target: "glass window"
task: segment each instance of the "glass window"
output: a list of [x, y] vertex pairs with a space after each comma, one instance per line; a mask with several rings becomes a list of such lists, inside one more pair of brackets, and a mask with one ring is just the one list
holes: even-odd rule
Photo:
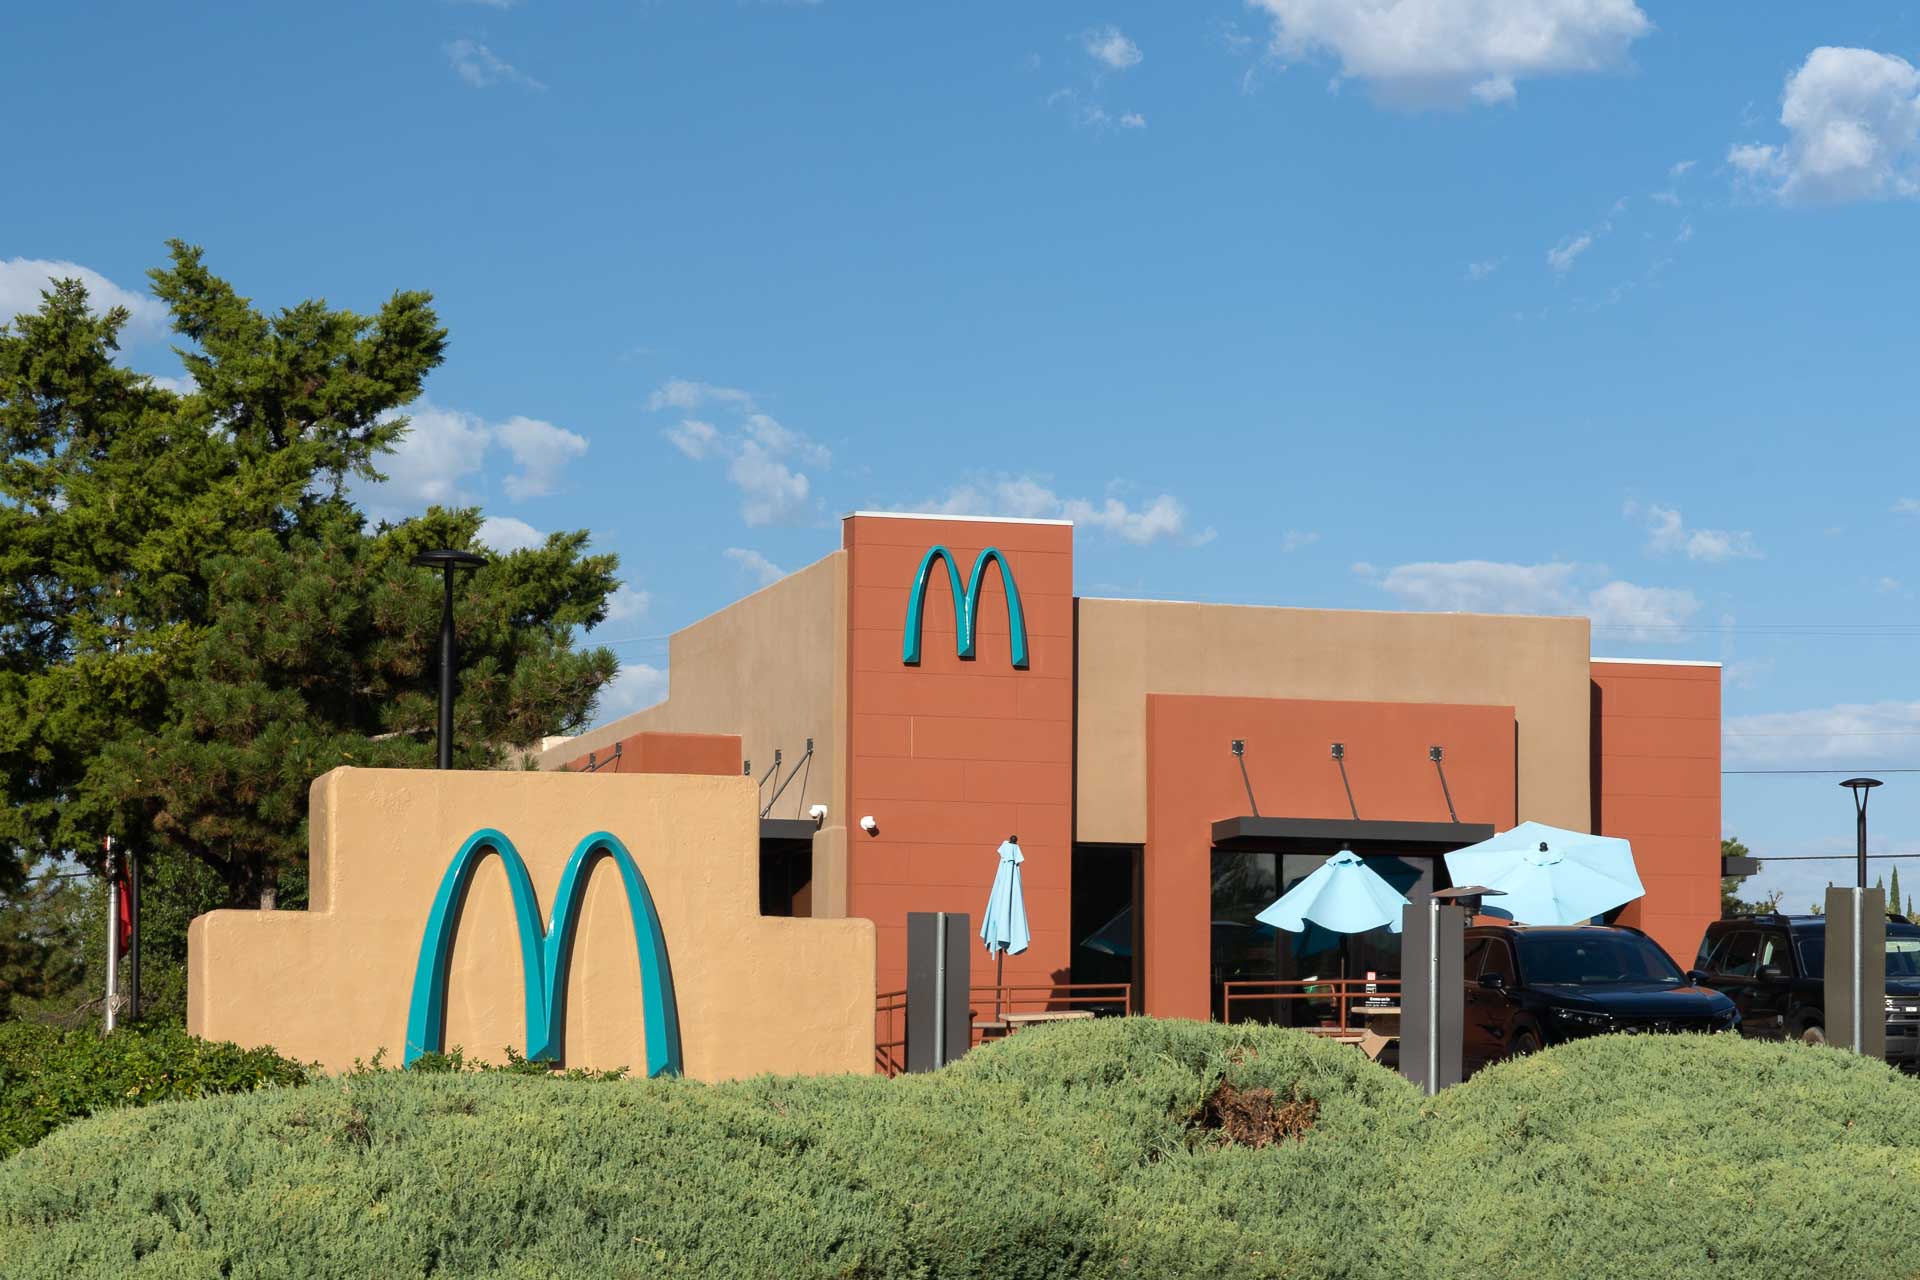
[[1476, 981], [1482, 970], [1482, 966], [1489, 943], [1489, 939], [1483, 936], [1466, 939], [1463, 952], [1463, 977], [1468, 982]]
[[1489, 939], [1482, 975], [1499, 974], [1509, 988], [1517, 984], [1513, 959], [1507, 943], [1503, 939]]
[[1762, 935], [1758, 969], [1774, 968], [1786, 975], [1791, 975], [1792, 970], [1787, 939], [1783, 935], [1768, 933]]
[[1824, 977], [1825, 942], [1824, 927], [1813, 931], [1802, 933], [1798, 940], [1798, 951], [1803, 976], [1819, 979]]
[[1732, 977], [1750, 977], [1755, 974], [1759, 951], [1760, 935], [1753, 931], [1742, 931], [1735, 934], [1716, 971], [1721, 974]]
[[[1680, 985], [1686, 979], [1658, 945], [1633, 932], [1589, 931], [1522, 932], [1519, 939], [1520, 961], [1529, 985], [1626, 985], [1643, 984]], [[1758, 934], [1744, 934], [1756, 940]]]
[[1723, 956], [1729, 939], [1732, 935], [1730, 931], [1724, 931], [1717, 934], [1711, 934], [1703, 939], [1694, 968], [1710, 973]]
[[1912, 979], [1920, 976], [1920, 931], [1911, 932], [1904, 930], [1897, 932], [1890, 928], [1886, 944], [1886, 977], [1894, 979]]

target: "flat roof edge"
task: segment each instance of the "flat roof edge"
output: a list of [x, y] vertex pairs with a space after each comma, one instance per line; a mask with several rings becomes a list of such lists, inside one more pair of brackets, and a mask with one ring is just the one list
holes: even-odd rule
[[908, 519], [939, 521], [998, 523], [1072, 527], [1074, 522], [1070, 520], [996, 516], [946, 514], [942, 513], [857, 510], [844, 514], [843, 519], [855, 518]]
[[1719, 668], [1723, 666], [1721, 661], [1673, 659], [1601, 657], [1596, 655], [1589, 660], [1595, 663], [1638, 665]]

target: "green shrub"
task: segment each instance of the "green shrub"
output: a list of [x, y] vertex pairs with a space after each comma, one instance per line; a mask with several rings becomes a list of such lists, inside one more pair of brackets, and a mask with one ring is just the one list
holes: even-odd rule
[[193, 1037], [177, 1026], [125, 1028], [107, 1037], [92, 1029], [59, 1030], [32, 1022], [0, 1022], [0, 1158], [34, 1143], [59, 1126], [106, 1109], [306, 1082], [308, 1070], [267, 1049], [249, 1050]]
[[[387, 1276], [1189, 1276], [1381, 1277], [1710, 1275], [1715, 1280], [1854, 1274], [1865, 1255], [1880, 1275], [1920, 1274], [1920, 1254], [1898, 1231], [1920, 1171], [1920, 1084], [1834, 1051], [1702, 1037], [1591, 1040], [1493, 1070], [1432, 1100], [1351, 1050], [1291, 1032], [1136, 1019], [1033, 1028], [937, 1074], [905, 1078], [765, 1078], [716, 1086], [676, 1080], [535, 1080], [513, 1072], [364, 1072], [306, 1086], [109, 1113], [66, 1128], [0, 1166], [0, 1256], [6, 1276], [115, 1276], [137, 1265], [162, 1275]], [[1266, 1145], [1227, 1142], [1214, 1123], [1229, 1097], [1306, 1118]]]

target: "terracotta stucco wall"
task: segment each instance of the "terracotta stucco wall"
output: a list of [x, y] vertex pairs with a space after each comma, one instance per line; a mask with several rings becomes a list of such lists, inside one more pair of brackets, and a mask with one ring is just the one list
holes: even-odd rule
[[640, 731], [629, 735], [604, 748], [578, 756], [563, 767], [575, 772], [592, 768], [595, 773], [674, 773], [733, 777], [742, 775], [742, 749], [740, 737], [730, 734], [671, 733]]
[[[777, 747], [784, 755], [783, 779], [801, 757], [807, 737], [815, 739], [815, 756], [781, 797], [772, 817], [801, 818], [815, 802], [827, 804], [830, 812], [814, 838], [813, 911], [820, 916], [844, 915], [847, 821], [839, 803], [845, 772], [847, 556], [839, 551], [671, 635], [669, 649], [669, 697], [665, 702], [596, 728], [552, 748], [540, 757], [543, 769], [570, 768], [590, 752], [606, 753], [616, 742], [643, 731], [737, 735], [758, 779], [768, 774]], [[769, 782], [763, 795], [770, 800], [777, 784]]]
[[1591, 665], [1591, 692], [1597, 724], [1593, 769], [1597, 831], [1630, 840], [1647, 897], [1623, 911], [1620, 922], [1645, 929], [1684, 967], [1692, 964], [1706, 925], [1719, 916], [1721, 812], [1721, 668], [1716, 664], [1647, 663], [1595, 660]]
[[[1068, 962], [1072, 775], [1072, 527], [1034, 522], [884, 518], [851, 516], [843, 526], [850, 578], [849, 689], [851, 704], [846, 808], [850, 827], [864, 814], [877, 818], [878, 836], [851, 830], [848, 913], [873, 920], [878, 928], [879, 980], [882, 990], [904, 986], [907, 911], [968, 911], [977, 927], [997, 865], [994, 850], [1009, 834], [1018, 834], [1026, 857], [1023, 880], [1032, 934], [1031, 949], [1006, 961], [1008, 982], [1063, 981]], [[981, 595], [977, 656], [968, 662], [956, 657], [954, 609], [944, 567], [939, 566], [927, 592], [921, 664], [902, 664], [903, 627], [915, 571], [928, 548], [938, 543], [956, 554], [963, 583], [983, 548], [994, 545], [1007, 557], [1023, 603], [1030, 647], [1029, 669], [1012, 668], [1000, 576], [989, 568]], [[972, 952], [975, 982], [992, 981], [992, 964], [977, 946]]]
[[1589, 784], [1589, 627], [1586, 619], [1263, 608], [1084, 598], [1078, 601], [1078, 840], [1138, 844], [1146, 837], [1146, 700], [1148, 693], [1506, 706], [1513, 708], [1517, 741], [1516, 800], [1520, 817], [1585, 831], [1591, 819]]
[[[1145, 1009], [1154, 1015], [1205, 1018], [1210, 1009], [1211, 823], [1250, 814], [1245, 784], [1229, 749], [1232, 739], [1244, 740], [1247, 775], [1260, 814], [1270, 817], [1348, 819], [1356, 809], [1364, 821], [1448, 822], [1447, 801], [1427, 749], [1442, 745], [1448, 787], [1461, 822], [1513, 826], [1515, 803], [1514, 713], [1512, 707], [1149, 695], [1146, 699], [1148, 824], [1144, 862]], [[1329, 747], [1343, 743], [1352, 809]]]
[[[646, 879], [660, 915], [677, 994], [686, 1072], [701, 1080], [781, 1073], [865, 1072], [873, 1062], [874, 932], [867, 921], [764, 918], [758, 914], [758, 822], [751, 781], [738, 777], [509, 772], [339, 769], [316, 781], [311, 795], [310, 911], [218, 911], [196, 918], [189, 931], [189, 1029], [198, 1035], [260, 1045], [337, 1070], [384, 1047], [396, 1062], [404, 1049], [409, 998], [428, 914], [450, 859], [476, 828], [496, 827], [525, 859], [546, 924], [561, 871], [580, 838], [603, 829], [623, 841]], [[572, 961], [567, 1030], [568, 1065], [645, 1069], [638, 955], [618, 874], [603, 861], [588, 889]], [[515, 917], [498, 858], [480, 865], [459, 920], [449, 983], [446, 1043], [488, 1059], [527, 1043]]]

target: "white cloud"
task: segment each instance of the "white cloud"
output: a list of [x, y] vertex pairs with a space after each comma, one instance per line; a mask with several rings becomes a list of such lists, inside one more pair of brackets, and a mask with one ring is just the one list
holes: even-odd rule
[[1366, 81], [1383, 100], [1406, 106], [1497, 104], [1514, 100], [1519, 80], [1563, 74], [1596, 72], [1622, 67], [1631, 43], [1652, 31], [1650, 19], [1630, 0], [1248, 0], [1273, 20], [1272, 54], [1289, 62], [1324, 54], [1338, 59], [1341, 76]]
[[1118, 122], [1122, 128], [1137, 129], [1144, 129], [1146, 125], [1145, 117], [1137, 112], [1127, 112], [1120, 116]]
[[1287, 530], [1283, 535], [1281, 545], [1283, 553], [1292, 552], [1320, 541], [1320, 536], [1319, 532]]
[[750, 526], [802, 522], [813, 509], [811, 480], [801, 468], [825, 469], [831, 466], [831, 450], [759, 409], [752, 394], [743, 390], [676, 378], [668, 380], [650, 394], [646, 405], [652, 411], [716, 408], [732, 414], [733, 424], [725, 428], [705, 419], [685, 418], [663, 432], [664, 437], [691, 461], [725, 460], [728, 480], [742, 493], [741, 516]]
[[161, 340], [170, 330], [170, 318], [165, 305], [152, 296], [125, 289], [94, 270], [69, 261], [17, 258], [0, 260], [0, 324], [9, 324], [19, 315], [40, 311], [42, 291], [50, 291], [55, 280], [77, 279], [87, 288], [91, 309], [97, 314], [117, 306], [126, 308], [130, 315], [120, 337], [123, 345]]
[[1186, 537], [1197, 543], [1212, 540], [1212, 529], [1189, 535], [1185, 505], [1170, 495], [1162, 494], [1137, 507], [1112, 494], [1100, 501], [1059, 495], [1039, 477], [1004, 475], [972, 479], [953, 488], [944, 497], [919, 505], [922, 510], [940, 514], [985, 515], [1034, 519], [1065, 519], [1141, 546], [1161, 539]]
[[505, 10], [513, 8], [518, 4], [520, 0], [448, 0], [449, 3], [460, 4], [472, 4], [499, 10]]
[[1502, 264], [1500, 259], [1487, 259], [1469, 263], [1465, 273], [1466, 279], [1472, 282], [1482, 281], [1497, 271]]
[[1891, 509], [1894, 513], [1910, 515], [1920, 514], [1920, 499], [1904, 497], [1895, 502]]
[[1618, 580], [1586, 589], [1594, 570], [1586, 566], [1560, 561], [1531, 565], [1469, 560], [1407, 564], [1390, 569], [1378, 582], [1383, 589], [1414, 608], [1439, 611], [1588, 616], [1596, 628], [1626, 632], [1625, 639], [1640, 642], [1670, 642], [1686, 638], [1678, 630], [1698, 611], [1699, 603], [1690, 591], [1642, 586]]
[[494, 438], [510, 452], [519, 470], [505, 479], [502, 485], [510, 499], [517, 501], [551, 494], [568, 462], [585, 454], [589, 444], [583, 436], [540, 420], [516, 416], [494, 429]]
[[478, 540], [498, 553], [505, 554], [520, 550], [544, 546], [547, 535], [521, 520], [506, 516], [489, 516], [484, 519], [478, 531]]
[[423, 398], [408, 409], [409, 427], [392, 452], [376, 460], [375, 465], [388, 479], [357, 494], [362, 504], [377, 515], [396, 519], [415, 514], [431, 505], [451, 505], [462, 500], [462, 481], [480, 471], [492, 434], [482, 419], [473, 413], [440, 407]]
[[194, 394], [198, 389], [197, 384], [189, 377], [176, 377], [161, 375], [148, 375], [153, 385], [163, 390], [169, 391], [177, 395], [185, 395]]
[[606, 620], [610, 622], [624, 622], [637, 621], [645, 616], [651, 607], [650, 593], [627, 585], [621, 585], [608, 596], [606, 603]]
[[613, 680], [599, 693], [596, 716], [603, 721], [617, 718], [657, 704], [667, 697], [669, 690], [668, 673], [647, 664], [631, 663], [622, 665]]
[[723, 554], [751, 576], [758, 580], [761, 585], [768, 585], [786, 576], [787, 571], [772, 562], [760, 552], [748, 548], [728, 547]]
[[1575, 236], [1569, 236], [1547, 252], [1546, 259], [1550, 267], [1557, 273], [1563, 274], [1570, 270], [1579, 256], [1586, 252], [1594, 244], [1594, 236], [1588, 232], [1583, 232]]
[[443, 48], [449, 63], [463, 82], [473, 88], [487, 88], [506, 83], [518, 84], [536, 91], [544, 91], [547, 85], [521, 71], [497, 55], [484, 44], [464, 38], [449, 43]]
[[1658, 504], [1641, 504], [1629, 500], [1623, 512], [1629, 519], [1642, 519], [1648, 530], [1647, 549], [1656, 554], [1684, 553], [1690, 560], [1713, 563], [1739, 558], [1758, 559], [1764, 557], [1752, 533], [1748, 531], [1718, 530], [1686, 527], [1680, 510]]
[[444, 407], [422, 398], [404, 412], [410, 425], [392, 452], [376, 460], [375, 466], [389, 478], [382, 484], [353, 486], [354, 500], [377, 518], [395, 520], [412, 516], [433, 505], [475, 504], [481, 499], [468, 488], [471, 479], [484, 470], [493, 446], [504, 447], [518, 468], [501, 481], [507, 496], [516, 501], [553, 493], [567, 464], [587, 451], [586, 438], [547, 422], [518, 415], [494, 426], [472, 412]]
[[1697, 161], [1689, 159], [1677, 162], [1670, 166], [1669, 176], [1675, 179], [1682, 177], [1696, 165]]
[[1727, 162], [1756, 191], [1786, 202], [1839, 202], [1920, 196], [1920, 71], [1902, 57], [1859, 48], [1823, 47], [1814, 49], [1786, 82], [1779, 119], [1787, 134], [1783, 143], [1739, 143], [1728, 149]]
[[1689, 590], [1642, 586], [1622, 581], [1612, 581], [1590, 592], [1584, 611], [1596, 628], [1625, 633], [1625, 639], [1635, 642], [1680, 642], [1688, 637], [1679, 631], [1699, 609], [1699, 601]]
[[655, 411], [668, 408], [688, 410], [696, 409], [707, 403], [734, 405], [749, 411], [755, 408], [754, 398], [749, 391], [682, 379], [670, 378], [648, 396], [647, 409]]
[[1849, 759], [1884, 759], [1920, 745], [1920, 701], [1883, 701], [1871, 703], [1845, 703], [1823, 708], [1726, 717], [1723, 729], [1723, 763], [1727, 765], [1772, 766], [1811, 765]]
[[1876, 585], [1878, 590], [1883, 593], [1898, 593], [1902, 588], [1901, 581], [1890, 576], [1884, 576], [1879, 578]]
[[1144, 57], [1137, 45], [1112, 25], [1087, 30], [1082, 37], [1083, 47], [1090, 56], [1113, 70], [1127, 70], [1139, 64]]

